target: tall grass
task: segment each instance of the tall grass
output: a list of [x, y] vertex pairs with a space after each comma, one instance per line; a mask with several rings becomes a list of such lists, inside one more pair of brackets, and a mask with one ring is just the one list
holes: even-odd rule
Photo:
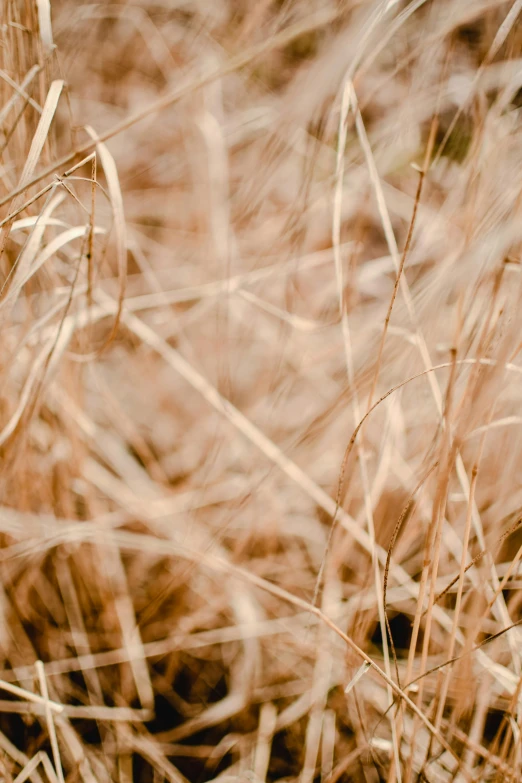
[[522, 506], [521, 371], [522, 3], [493, 0], [336, 0], [147, 0], [109, 4], [8, 0], [2, 5], [0, 250], [1, 254], [0, 515], [0, 771], [6, 781], [110, 783], [238, 781], [373, 782], [519, 781], [522, 777]]

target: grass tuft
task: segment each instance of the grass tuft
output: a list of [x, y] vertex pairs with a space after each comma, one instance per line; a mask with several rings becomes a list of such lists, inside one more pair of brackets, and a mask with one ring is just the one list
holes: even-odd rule
[[6, 0], [1, 9], [0, 88], [0, 459], [0, 776], [11, 783], [211, 783], [296, 781], [300, 783], [518, 781], [522, 776], [522, 515], [521, 362], [522, 0], [374, 0], [257, 0], [140, 0], [115, 4]]

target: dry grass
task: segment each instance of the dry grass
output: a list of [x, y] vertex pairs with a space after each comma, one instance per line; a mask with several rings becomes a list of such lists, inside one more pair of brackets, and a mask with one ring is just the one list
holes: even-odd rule
[[149, 0], [93, 5], [63, 0], [5, 0], [2, 8], [0, 249], [1, 253], [0, 520], [0, 775], [5, 781], [119, 783], [295, 780], [300, 783], [514, 781], [522, 779], [522, 536], [521, 341], [522, 269], [522, 1], [476, 0]]

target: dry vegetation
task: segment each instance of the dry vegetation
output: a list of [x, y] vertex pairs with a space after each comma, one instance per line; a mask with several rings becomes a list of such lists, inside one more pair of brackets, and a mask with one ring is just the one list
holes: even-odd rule
[[522, 446], [521, 373], [522, 0], [143, 0], [99, 5], [59, 0], [3, 0], [0, 77], [1, 159], [0, 610], [0, 778], [5, 781], [131, 783], [292, 780], [300, 783], [522, 780]]

